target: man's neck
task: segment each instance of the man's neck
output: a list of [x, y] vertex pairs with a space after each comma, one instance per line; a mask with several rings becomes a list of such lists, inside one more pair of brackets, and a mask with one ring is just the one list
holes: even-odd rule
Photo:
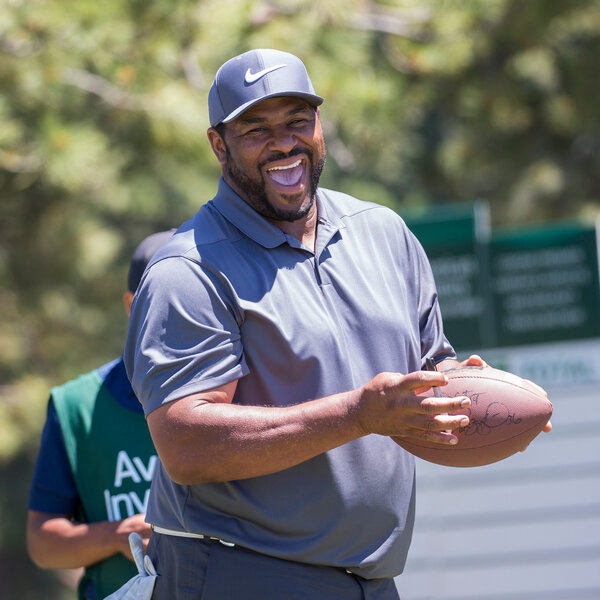
[[[315, 251], [318, 212], [316, 197], [308, 213], [303, 217], [295, 221], [285, 221], [267, 217], [263, 214], [262, 216], [285, 233], [299, 240], [305, 246], [313, 252]], [[222, 174], [223, 179], [227, 184], [235, 193], [252, 207], [252, 205], [245, 197], [244, 193], [228, 175], [224, 170]]]
[[315, 202], [306, 216], [296, 221], [291, 222], [267, 219], [273, 224], [287, 234], [299, 240], [302, 244], [313, 252], [315, 251], [317, 228], [317, 218], [318, 214], [317, 207], [317, 203]]

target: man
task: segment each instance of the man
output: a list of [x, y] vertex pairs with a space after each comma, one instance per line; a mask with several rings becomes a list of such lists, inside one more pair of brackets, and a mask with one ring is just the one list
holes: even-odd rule
[[[145, 413], [161, 461], [152, 484], [147, 516], [154, 530], [147, 552], [159, 572], [153, 597], [158, 600], [219, 599], [397, 599], [393, 577], [402, 571], [411, 538], [414, 514], [414, 458], [389, 438], [390, 434], [454, 445], [457, 436], [447, 432], [469, 424], [466, 417], [447, 415], [471, 402], [467, 397], [419, 399], [416, 394], [447, 383], [443, 373], [422, 371], [426, 358], [433, 358], [441, 369], [456, 364], [455, 353], [444, 336], [433, 278], [425, 253], [399, 217], [389, 209], [317, 187], [326, 154], [318, 111], [323, 99], [316, 95], [303, 63], [293, 55], [273, 50], [253, 50], [227, 61], [217, 73], [209, 93], [209, 143], [223, 170], [218, 192], [152, 259], [134, 301], [125, 354], [126, 367]], [[484, 364], [480, 357], [470, 357], [469, 364]]]
[[[39, 567], [53, 569], [86, 567], [79, 586], [79, 599], [101, 600], [137, 573], [129, 547], [128, 534], [135, 531], [140, 534], [147, 545], [151, 531], [144, 518], [148, 492], [156, 461], [156, 455], [139, 402], [133, 393], [121, 358], [52, 390], [30, 495], [27, 528], [27, 543], [30, 556]], [[123, 298], [128, 316], [136, 288], [151, 256], [172, 234], [172, 230], [151, 235], [138, 246], [131, 260], [127, 288]]]

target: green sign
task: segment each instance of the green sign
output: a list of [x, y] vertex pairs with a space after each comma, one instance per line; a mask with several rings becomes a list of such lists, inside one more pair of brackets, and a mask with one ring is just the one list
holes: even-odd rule
[[436, 282], [446, 335], [455, 348], [481, 347], [489, 336], [489, 322], [486, 305], [487, 299], [487, 271], [486, 250], [489, 233], [487, 205], [481, 204], [469, 204], [471, 205], [436, 210], [419, 218], [405, 218], [407, 224], [421, 243], [427, 253]]
[[420, 241], [428, 254], [436, 282], [446, 335], [457, 350], [515, 346], [555, 341], [600, 337], [600, 293], [597, 232], [595, 228], [574, 225], [497, 233], [490, 237], [485, 205], [475, 204], [430, 211], [426, 216], [404, 217], [409, 227]]
[[491, 298], [497, 345], [506, 346], [583, 338], [600, 337], [600, 293], [596, 229], [572, 226], [494, 236], [490, 248]]

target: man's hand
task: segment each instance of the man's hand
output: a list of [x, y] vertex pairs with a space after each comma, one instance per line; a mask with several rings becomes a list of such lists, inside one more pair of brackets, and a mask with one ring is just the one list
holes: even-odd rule
[[452, 359], [448, 359], [441, 361], [438, 365], [438, 371], [442, 371], [451, 369], [455, 368], [468, 367], [470, 366], [475, 367], [488, 367], [487, 362], [478, 355], [475, 354], [470, 356], [466, 359], [460, 362], [456, 360]]
[[381, 373], [360, 389], [359, 420], [365, 432], [391, 436], [397, 436], [444, 444], [456, 444], [458, 439], [451, 431], [467, 426], [470, 422], [466, 415], [453, 415], [446, 414], [470, 407], [471, 401], [468, 397], [438, 398], [431, 391], [431, 387], [447, 385], [447, 380], [443, 373], [419, 371], [404, 375], [393, 373]]
[[145, 515], [140, 513], [124, 519], [118, 522], [115, 532], [117, 549], [129, 559], [133, 561], [129, 541], [129, 533], [136, 532], [142, 537], [145, 553], [152, 530], [149, 524], [145, 522]]

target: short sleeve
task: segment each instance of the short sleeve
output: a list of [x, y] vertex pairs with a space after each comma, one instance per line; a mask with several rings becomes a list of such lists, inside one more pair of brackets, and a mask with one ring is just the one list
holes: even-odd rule
[[40, 448], [30, 489], [29, 504], [29, 509], [41, 512], [59, 514], [71, 517], [78, 513], [80, 502], [79, 495], [68, 458], [56, 411], [51, 398], [48, 405], [46, 421], [42, 432]]
[[124, 356], [126, 368], [134, 390], [142, 404], [146, 415], [163, 404], [188, 395], [215, 388], [242, 377], [248, 372], [244, 359], [239, 324], [243, 317], [238, 311], [234, 292], [224, 276], [217, 270], [185, 257], [177, 256], [163, 259], [153, 264], [146, 272], [133, 302]]

